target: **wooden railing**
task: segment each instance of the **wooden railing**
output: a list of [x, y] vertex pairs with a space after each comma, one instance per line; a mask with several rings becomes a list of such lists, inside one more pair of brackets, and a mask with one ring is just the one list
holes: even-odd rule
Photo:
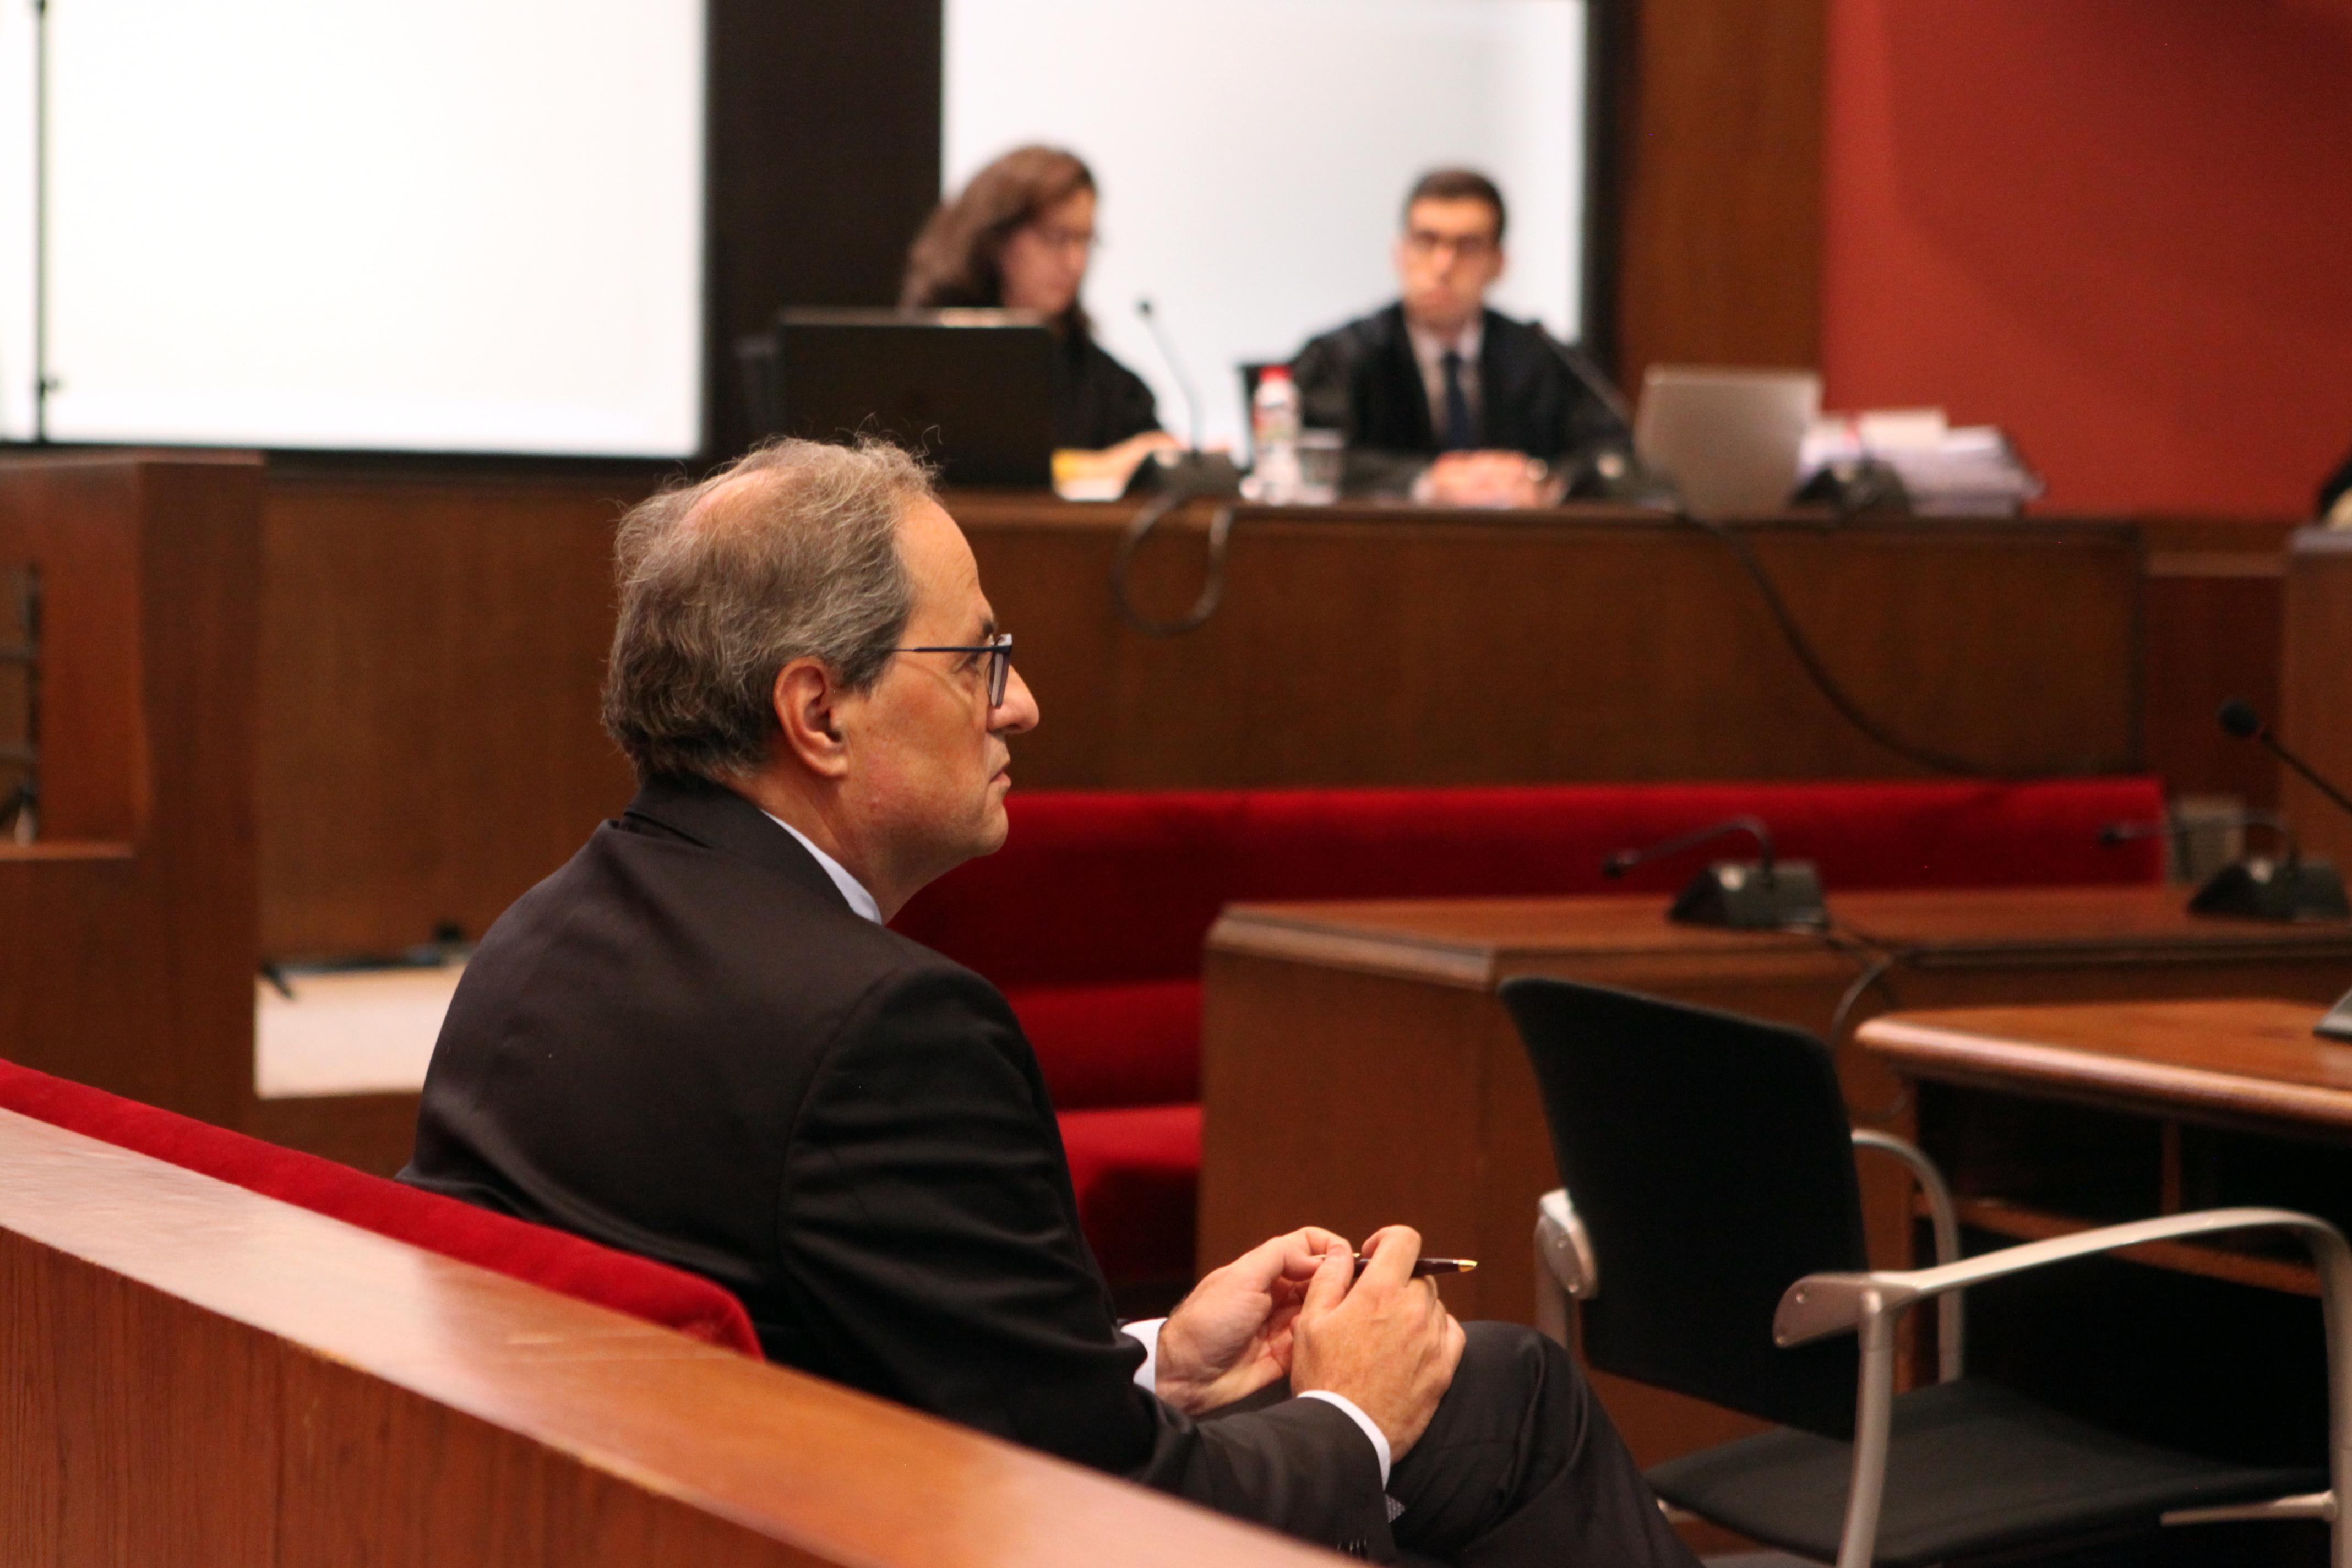
[[349, 1564], [365, 1563], [462, 1565], [832, 1564], [854, 1568], [1104, 1568], [1108, 1565], [1306, 1564], [1325, 1559], [1308, 1548], [1108, 1478], [11, 1113], [0, 1115], [0, 1365], [7, 1368], [9, 1421], [0, 1450], [0, 1535], [11, 1563]]

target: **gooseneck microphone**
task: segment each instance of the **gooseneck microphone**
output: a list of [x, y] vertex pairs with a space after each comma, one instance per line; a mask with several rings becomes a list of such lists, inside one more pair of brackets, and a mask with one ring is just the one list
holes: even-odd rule
[[1235, 517], [1232, 504], [1221, 505], [1212, 518], [1208, 536], [1208, 557], [1202, 589], [1191, 608], [1174, 620], [1160, 620], [1144, 613], [1134, 601], [1129, 581], [1136, 555], [1159, 525], [1188, 501], [1202, 498], [1229, 503], [1240, 495], [1240, 475], [1229, 454], [1202, 452], [1200, 405], [1197, 394], [1149, 298], [1138, 298], [1135, 308], [1150, 331], [1186, 405], [1192, 444], [1181, 452], [1157, 448], [1135, 467], [1125, 493], [1158, 490], [1130, 521], [1114, 557], [1109, 581], [1114, 607], [1125, 622], [1149, 637], [1170, 637], [1195, 630], [1215, 613], [1223, 591], [1225, 552]]
[[[2259, 742], [2341, 809], [2352, 814], [2352, 798], [2320, 775], [2276, 739], [2252, 704], [2240, 698], [2232, 698], [2222, 703], [2217, 718], [2223, 730], [2233, 736]], [[2346, 994], [2315, 1026], [2315, 1035], [2352, 1045], [2352, 994]]]
[[1742, 815], [1642, 848], [1622, 850], [1603, 859], [1601, 874], [1613, 880], [1638, 866], [1683, 853], [1732, 834], [1746, 834], [1756, 841], [1759, 858], [1753, 862], [1717, 861], [1704, 868], [1680, 890], [1668, 910], [1668, 918], [1681, 923], [1759, 931], [1824, 928], [1829, 923], [1816, 868], [1811, 861], [1777, 861], [1770, 831], [1759, 817]]
[[2221, 706], [2218, 717], [2221, 728], [2234, 737], [2252, 740], [2261, 743], [2346, 813], [2352, 814], [2352, 799], [2282, 743], [2252, 704], [2240, 698], [2231, 698]]
[[1570, 374], [1609, 412], [1622, 425], [1630, 437], [1633, 422], [1632, 413], [1622, 395], [1578, 348], [1553, 336], [1541, 323], [1537, 323], [1538, 331], [1547, 348]]
[[1758, 851], [1758, 873], [1768, 882], [1772, 879], [1775, 856], [1774, 845], [1768, 826], [1758, 816], [1743, 815], [1643, 847], [1620, 850], [1603, 858], [1601, 874], [1612, 880], [1622, 878], [1627, 871], [1654, 860], [1672, 857], [1735, 833], [1745, 833], [1754, 839]]
[[1136, 302], [1137, 312], [1147, 325], [1185, 403], [1190, 437], [1188, 447], [1195, 454], [1202, 450], [1202, 437], [1200, 405], [1196, 390], [1158, 315], [1150, 297], [1139, 297]]
[[2249, 808], [2207, 817], [2200, 816], [2194, 825], [2175, 821], [2146, 822], [2112, 821], [2102, 827], [2097, 837], [2102, 846], [2112, 847], [2159, 836], [2181, 838], [2196, 829], [2259, 826], [2271, 830], [2279, 840], [2280, 858], [2290, 865], [2301, 859], [2298, 842], [2291, 823], [2282, 813], [2261, 808]]
[[[2188, 904], [2190, 913], [2279, 921], [2341, 921], [2352, 917], [2342, 878], [2335, 867], [2323, 858], [2304, 858], [2291, 824], [2281, 813], [2257, 808], [2226, 814], [2197, 826], [2241, 827], [2257, 826], [2270, 829], [2279, 840], [2279, 857], [2245, 855], [2218, 868], [2199, 887]], [[2170, 821], [2151, 823], [2114, 822], [2100, 829], [2099, 841], [2107, 847], [2158, 836], [2181, 836], [2188, 830], [2186, 825]]]

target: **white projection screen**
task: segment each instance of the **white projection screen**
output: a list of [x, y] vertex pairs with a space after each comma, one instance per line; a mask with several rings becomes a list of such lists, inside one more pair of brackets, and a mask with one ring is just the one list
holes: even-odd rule
[[1402, 195], [1417, 174], [1438, 164], [1472, 164], [1496, 178], [1509, 203], [1508, 271], [1492, 298], [1495, 307], [1577, 338], [1583, 250], [1585, 0], [1196, 0], [1177, 9], [1142, 0], [945, 0], [943, 177], [950, 191], [998, 153], [1027, 142], [1064, 145], [1087, 160], [1102, 186], [1097, 250], [1085, 300], [1105, 346], [1152, 384], [1166, 426], [1184, 434], [1184, 405], [1134, 306], [1150, 295], [1202, 397], [1206, 439], [1233, 442], [1242, 427], [1237, 363], [1288, 358], [1307, 336], [1395, 297], [1391, 251]]
[[[704, 77], [703, 6], [686, 0], [49, 0], [48, 437], [52, 440], [580, 455], [681, 456], [700, 445]], [[27, 246], [0, 257], [0, 428], [30, 435]], [[0, 195], [13, 216], [26, 211], [26, 5], [0, 25]]]

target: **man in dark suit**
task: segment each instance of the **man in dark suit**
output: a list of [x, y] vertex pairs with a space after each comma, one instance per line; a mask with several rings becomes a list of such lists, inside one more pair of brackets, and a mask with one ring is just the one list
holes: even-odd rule
[[1480, 1563], [1690, 1563], [1603, 1414], [1562, 1352], [1525, 1329], [1455, 1322], [1412, 1268], [1420, 1237], [1403, 1226], [1376, 1234], [1360, 1279], [1348, 1240], [1312, 1226], [1273, 1239], [1206, 1279], [1164, 1322], [1121, 1328], [1083, 1236], [1051, 1103], [1021, 1026], [993, 986], [881, 924], [929, 879], [1003, 843], [1011, 741], [1039, 718], [981, 588], [972, 554], [915, 461], [893, 450], [782, 443], [634, 510], [619, 534], [620, 615], [608, 678], [605, 722], [640, 773], [637, 799], [495, 924], [468, 966], [435, 1051], [407, 1181], [698, 1270], [742, 1298], [771, 1358], [1356, 1554], [1391, 1559], [1404, 1548]]
[[1423, 175], [1408, 195], [1394, 258], [1402, 292], [1397, 303], [1311, 340], [1292, 362], [1307, 426], [1339, 430], [1348, 440], [1347, 481], [1351, 489], [1400, 494], [1443, 504], [1528, 505], [1600, 488], [1626, 472], [1632, 440], [1621, 408], [1599, 373], [1533, 322], [1519, 322], [1485, 306], [1485, 296], [1505, 269], [1506, 207], [1496, 184], [1474, 170], [1443, 169]]

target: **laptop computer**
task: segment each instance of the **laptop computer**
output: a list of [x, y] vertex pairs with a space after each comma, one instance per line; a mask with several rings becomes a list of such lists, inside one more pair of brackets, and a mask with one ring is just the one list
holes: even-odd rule
[[768, 433], [845, 442], [865, 433], [887, 437], [937, 462], [950, 485], [1046, 487], [1052, 481], [1052, 333], [1035, 316], [999, 310], [899, 310], [788, 308], [778, 313], [762, 423]]
[[1813, 372], [1655, 365], [1647, 370], [1634, 432], [1636, 452], [1643, 466], [1670, 479], [1688, 511], [1703, 515], [1767, 512], [1783, 509], [1797, 483], [1801, 447], [1806, 431], [1820, 411], [1822, 379]]

